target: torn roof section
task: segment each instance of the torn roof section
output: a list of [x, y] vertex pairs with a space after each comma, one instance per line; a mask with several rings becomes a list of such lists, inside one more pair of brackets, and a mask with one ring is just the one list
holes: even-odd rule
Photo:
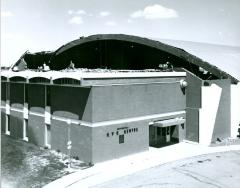
[[51, 70], [62, 70], [68, 68], [71, 63], [74, 63], [75, 68], [80, 68], [97, 69], [97, 68], [134, 70], [153, 69], [158, 69], [160, 64], [165, 64], [168, 62], [175, 68], [184, 68], [203, 79], [219, 79], [230, 78], [233, 83], [237, 83], [240, 78], [238, 71], [240, 72], [239, 67], [239, 47], [231, 47], [217, 46], [205, 44], [188, 42], [160, 40], [160, 41], [129, 35], [117, 34], [101, 34], [81, 38], [70, 42], [62, 46], [54, 52], [25, 53], [15, 65], [24, 70], [24, 63], [28, 69], [37, 69], [45, 64], [50, 67]]

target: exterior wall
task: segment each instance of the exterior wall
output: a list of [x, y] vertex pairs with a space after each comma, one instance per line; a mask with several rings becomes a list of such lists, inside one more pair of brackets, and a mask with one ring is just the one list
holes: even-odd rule
[[187, 75], [186, 80], [188, 84], [187, 88], [186, 89], [186, 139], [190, 140], [191, 141], [198, 142], [199, 140], [199, 110], [201, 107], [201, 92], [202, 80], [191, 73], [187, 71]]
[[240, 82], [236, 85], [231, 85], [231, 137], [235, 138], [240, 134], [240, 130], [238, 133], [238, 129], [240, 129]]
[[11, 107], [21, 109], [23, 109], [24, 101], [24, 84], [22, 83], [15, 83], [11, 82], [10, 85], [10, 103]]
[[[150, 118], [145, 120], [129, 121], [131, 120], [122, 121], [122, 123], [117, 123], [117, 121], [103, 122], [106, 125], [96, 126], [92, 128], [92, 149], [93, 155], [92, 153], [93, 161], [91, 162], [95, 163], [111, 159], [117, 158], [139, 152], [148, 150], [149, 146], [149, 127], [154, 121], [158, 121], [166, 119], [185, 117], [185, 113], [184, 112], [177, 115], [168, 115], [156, 118]], [[180, 141], [185, 139], [185, 125], [179, 132]], [[119, 144], [119, 135], [124, 135], [124, 143]], [[135, 131], [131, 131], [131, 133], [124, 133], [124, 130], [128, 130], [136, 128], [139, 130]], [[107, 135], [109, 132], [109, 138]], [[118, 135], [116, 134], [118, 130]]]
[[7, 96], [6, 93], [6, 84], [8, 83], [4, 82], [1, 82], [1, 106], [4, 106], [5, 108]]
[[215, 124], [220, 101], [222, 92], [222, 88], [215, 84], [211, 84], [210, 86], [202, 86], [202, 107], [199, 112], [199, 143], [205, 145], [210, 145], [212, 140]]
[[81, 87], [65, 86], [56, 86], [52, 85], [50, 93], [51, 93], [51, 107], [52, 115], [62, 117], [79, 120], [87, 121], [91, 121], [91, 107], [92, 109], [91, 103], [91, 99], [90, 88]]
[[92, 140], [93, 138], [92, 133], [92, 129], [91, 127], [75, 124], [71, 124], [71, 139], [72, 143], [71, 156], [78, 156], [79, 159], [85, 162], [89, 163], [93, 161], [92, 156]]
[[222, 90], [216, 117], [215, 122], [214, 130], [213, 132], [212, 141], [214, 141], [218, 138], [225, 138], [230, 137], [231, 125], [231, 108], [230, 104], [231, 100], [230, 88], [231, 84], [231, 80], [229, 79], [222, 79], [220, 80], [212, 80], [211, 83], [214, 83], [218, 85]]
[[10, 113], [11, 114], [10, 117], [10, 136], [16, 139], [24, 138], [23, 137], [23, 112], [20, 112], [11, 110]]
[[[92, 150], [93, 154], [93, 163], [95, 163], [115, 158], [117, 158], [134, 153], [139, 152], [146, 150], [148, 150], [149, 146], [149, 126], [147, 121], [143, 121], [141, 122], [127, 123], [109, 126], [94, 127], [93, 130], [93, 134], [92, 138], [93, 146]], [[124, 134], [124, 127], [128, 127], [128, 130], [134, 128], [138, 128], [137, 132], [126, 133]], [[124, 135], [124, 143], [120, 144], [119, 143], [119, 135]], [[107, 133], [109, 133], [109, 137], [107, 137]], [[117, 136], [117, 131], [119, 132]]]
[[[92, 162], [92, 135], [91, 128], [86, 126], [77, 125], [72, 123], [69, 126], [66, 121], [54, 120], [52, 120], [51, 127], [51, 149], [58, 150], [66, 154], [68, 154], [67, 145], [67, 143], [70, 139], [72, 143], [71, 156], [76, 156], [81, 160], [85, 162]], [[68, 130], [69, 128], [70, 126], [70, 130]]]
[[47, 86], [40, 84], [28, 84], [28, 109], [32, 112], [34, 112], [44, 114], [45, 110], [45, 87]]
[[93, 117], [92, 121], [94, 122], [111, 120], [142, 116], [154, 114], [159, 114], [163, 113], [176, 111], [185, 110], [186, 106], [186, 96], [181, 90], [179, 82], [174, 81], [171, 83], [167, 82], [167, 83], [138, 84], [134, 85], [124, 85], [102, 86], [93, 86], [93, 95], [92, 99], [93, 107]]
[[51, 126], [51, 149], [58, 150], [59, 150], [64, 153], [67, 153], [67, 149], [68, 135], [68, 126], [66, 122], [57, 120], [52, 120], [51, 123], [50, 128]]
[[6, 110], [2, 108], [1, 109], [1, 132], [4, 133], [6, 132], [5, 126], [6, 124]]
[[45, 146], [44, 140], [45, 134], [45, 130], [44, 115], [39, 114], [33, 115], [35, 114], [30, 113], [28, 117], [28, 139], [30, 143], [33, 143], [39, 146]]

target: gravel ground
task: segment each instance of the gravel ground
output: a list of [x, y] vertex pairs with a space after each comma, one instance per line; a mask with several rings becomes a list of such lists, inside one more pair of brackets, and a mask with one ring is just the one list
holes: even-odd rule
[[36, 146], [32, 144], [27, 143], [21, 140], [16, 140], [9, 137], [5, 135], [1, 135], [1, 177], [2, 187], [7, 188], [34, 188], [41, 187], [63, 176], [87, 166], [79, 161], [73, 160], [73, 164], [75, 169], [68, 169], [66, 164], [67, 160], [67, 156], [53, 151], [43, 149]]
[[240, 151], [229, 151], [229, 152], [209, 154], [191, 158], [162, 165], [149, 169], [127, 176], [110, 181], [100, 185], [94, 186], [94, 188], [144, 188], [142, 187], [155, 188], [159, 187], [168, 188], [200, 188], [204, 187], [211, 188], [239, 188], [240, 178]]

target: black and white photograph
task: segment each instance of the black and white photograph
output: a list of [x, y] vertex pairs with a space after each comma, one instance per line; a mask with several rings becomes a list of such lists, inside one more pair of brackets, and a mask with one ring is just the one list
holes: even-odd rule
[[240, 0], [234, 0], [70, 0], [1, 0], [1, 54], [1, 140], [1, 188], [189, 188], [240, 188]]

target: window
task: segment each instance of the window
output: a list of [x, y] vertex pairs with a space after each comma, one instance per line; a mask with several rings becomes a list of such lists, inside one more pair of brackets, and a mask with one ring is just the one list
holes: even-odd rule
[[23, 140], [28, 141], [28, 119], [24, 119], [23, 126]]
[[124, 135], [119, 135], [119, 144], [120, 144], [124, 143]]
[[112, 137], [114, 134], [114, 132], [112, 132]]
[[126, 132], [128, 131], [124, 130], [124, 134], [128, 133]]
[[107, 133], [106, 136], [109, 137], [109, 133]]
[[118, 133], [120, 132], [116, 131], [116, 135], [120, 134]]

